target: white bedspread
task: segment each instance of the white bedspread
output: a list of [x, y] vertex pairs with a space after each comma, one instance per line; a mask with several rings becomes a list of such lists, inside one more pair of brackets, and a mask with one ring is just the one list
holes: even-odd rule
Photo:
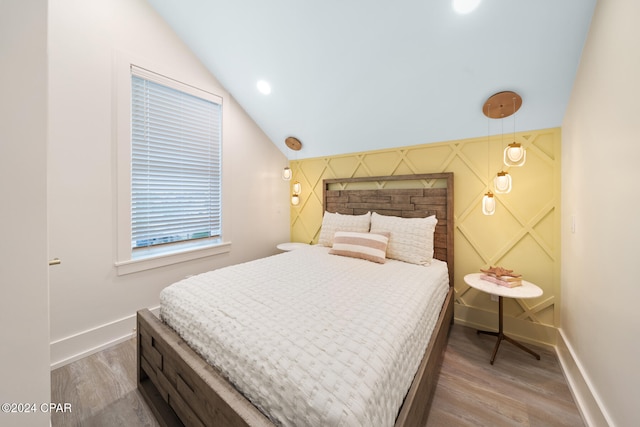
[[217, 368], [250, 400], [278, 425], [293, 426], [392, 426], [424, 353], [448, 289], [447, 264], [436, 260], [429, 266], [421, 266], [390, 260], [383, 264], [328, 254], [328, 248], [317, 246], [310, 247], [190, 277], [163, 290], [161, 294], [161, 317], [201, 356]]

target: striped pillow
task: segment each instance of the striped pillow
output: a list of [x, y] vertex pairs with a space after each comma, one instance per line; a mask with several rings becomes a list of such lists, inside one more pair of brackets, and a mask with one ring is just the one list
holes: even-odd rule
[[333, 246], [328, 253], [333, 254], [362, 259], [378, 263], [385, 263], [386, 250], [389, 239], [389, 233], [367, 233], [343, 231], [339, 231], [334, 234]]

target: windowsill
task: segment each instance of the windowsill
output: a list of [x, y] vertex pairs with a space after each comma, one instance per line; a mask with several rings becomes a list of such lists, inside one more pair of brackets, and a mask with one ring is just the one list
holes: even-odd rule
[[131, 260], [123, 261], [117, 261], [115, 264], [118, 276], [134, 273], [206, 257], [230, 252], [231, 248], [231, 242], [214, 241], [210, 241], [205, 244], [197, 245], [184, 245], [180, 247], [173, 246], [153, 248], [135, 251]]

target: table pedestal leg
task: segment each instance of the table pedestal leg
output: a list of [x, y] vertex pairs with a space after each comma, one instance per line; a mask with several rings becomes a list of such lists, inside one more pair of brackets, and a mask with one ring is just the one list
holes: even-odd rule
[[536, 353], [519, 342], [507, 336], [503, 332], [503, 297], [499, 295], [499, 328], [498, 332], [479, 330], [476, 332], [479, 334], [485, 334], [495, 336], [497, 337], [497, 341], [495, 346], [493, 352], [490, 362], [493, 366], [498, 350], [498, 349], [502, 340], [505, 340], [513, 344], [524, 351], [525, 351], [533, 356], [538, 360], [540, 360], [540, 355]]

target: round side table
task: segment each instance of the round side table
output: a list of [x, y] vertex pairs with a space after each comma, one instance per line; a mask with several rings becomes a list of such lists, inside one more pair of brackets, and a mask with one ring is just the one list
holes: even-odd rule
[[286, 243], [281, 243], [276, 246], [278, 250], [286, 251], [290, 251], [304, 247], [310, 246], [309, 245], [305, 243], [295, 242], [284, 242]]
[[541, 356], [519, 342], [505, 335], [503, 331], [503, 297], [524, 299], [525, 298], [532, 298], [541, 296], [543, 293], [542, 289], [533, 283], [522, 280], [522, 285], [512, 288], [503, 286], [481, 279], [482, 273], [474, 273], [465, 275], [464, 281], [470, 286], [481, 291], [492, 294], [497, 295], [499, 300], [499, 325], [498, 332], [478, 330], [477, 334], [486, 334], [498, 337], [490, 362], [492, 365], [496, 357], [499, 346], [503, 339], [534, 356], [539, 361]]

